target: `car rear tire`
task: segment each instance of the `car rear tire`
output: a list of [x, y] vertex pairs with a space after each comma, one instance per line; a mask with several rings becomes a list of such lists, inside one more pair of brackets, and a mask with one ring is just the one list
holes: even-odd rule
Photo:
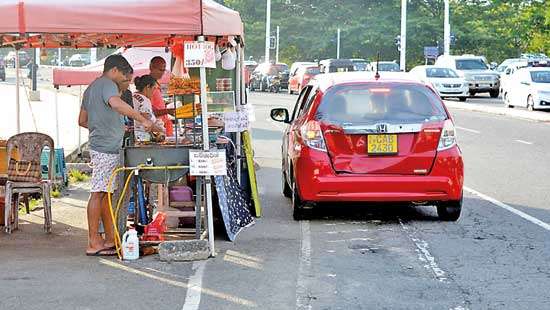
[[457, 221], [459, 218], [461, 214], [462, 204], [463, 200], [462, 198], [458, 201], [450, 201], [442, 202], [437, 205], [437, 212], [440, 220], [445, 221]]
[[488, 93], [490, 93], [490, 97], [493, 98], [498, 98], [499, 94], [499, 91], [497, 90], [492, 90]]
[[293, 193], [292, 189], [288, 183], [287, 180], [286, 174], [283, 170], [282, 175], [282, 192], [285, 198], [292, 198]]
[[460, 97], [458, 98], [460, 102], [466, 102], [467, 98], [468, 97]]
[[296, 182], [293, 182], [292, 194], [293, 220], [299, 221], [304, 220], [308, 218], [307, 213], [306, 215], [307, 210], [304, 209], [305, 204], [301, 199], [299, 195]]

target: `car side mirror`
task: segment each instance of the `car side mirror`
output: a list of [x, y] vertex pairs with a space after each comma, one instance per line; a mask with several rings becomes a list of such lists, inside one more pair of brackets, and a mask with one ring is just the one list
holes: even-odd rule
[[273, 120], [278, 122], [282, 122], [288, 124], [290, 123], [289, 117], [289, 113], [287, 109], [285, 108], [275, 108], [277, 109], [272, 109], [270, 115]]

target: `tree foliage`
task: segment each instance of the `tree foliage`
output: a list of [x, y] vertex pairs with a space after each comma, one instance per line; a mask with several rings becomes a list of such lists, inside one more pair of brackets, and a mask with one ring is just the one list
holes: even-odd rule
[[[272, 34], [274, 35], [276, 26], [280, 26], [280, 60], [289, 63], [294, 61], [332, 58], [336, 56], [336, 39], [337, 29], [341, 28], [341, 57], [374, 59], [379, 51], [383, 60], [399, 60], [399, 52], [394, 43], [394, 38], [400, 34], [400, 0], [272, 0]], [[450, 48], [453, 54], [469, 53], [483, 55], [490, 60], [499, 62], [506, 58], [515, 57], [524, 52], [542, 52], [550, 55], [550, 1], [539, 0], [451, 0], [451, 32], [456, 36], [456, 43]], [[407, 63], [409, 67], [424, 62], [423, 46], [443, 46], [443, 0], [409, 0], [407, 31]], [[224, 4], [240, 12], [245, 25], [246, 53], [258, 59], [264, 54], [265, 44], [265, 24], [266, 0], [218, 0]]]

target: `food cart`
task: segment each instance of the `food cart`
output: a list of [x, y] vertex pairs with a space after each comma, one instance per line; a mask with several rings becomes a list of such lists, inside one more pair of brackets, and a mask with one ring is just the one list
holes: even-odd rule
[[[238, 13], [210, 0], [120, 0], [116, 1], [100, 0], [95, 1], [37, 0], [0, 2], [0, 43], [2, 47], [26, 48], [163, 47], [167, 50], [179, 47], [185, 52], [183, 59], [191, 77], [197, 79], [196, 88], [181, 93], [171, 91], [175, 105], [178, 100], [177, 96], [191, 95], [191, 125], [177, 119], [189, 112], [185, 100], [189, 99], [181, 97], [181, 106], [176, 106], [176, 126], [183, 126], [184, 131], [190, 128], [194, 139], [180, 141], [178, 127], [172, 143], [156, 144], [125, 147], [121, 153], [121, 167], [111, 181], [120, 183], [112, 198], [114, 215], [118, 220], [119, 238], [125, 228], [126, 222], [125, 210], [128, 200], [124, 191], [135, 173], [150, 182], [168, 184], [195, 170], [196, 190], [197, 230], [204, 226], [199, 224], [202, 206], [206, 214], [205, 231], [197, 231], [196, 238], [208, 238], [211, 255], [215, 255], [212, 213], [212, 193], [211, 176], [217, 168], [207, 167], [201, 170], [191, 158], [216, 157], [216, 152], [210, 152], [211, 147], [221, 143], [220, 138], [235, 144], [236, 174], [240, 181], [241, 157], [246, 158], [255, 205], [256, 215], [260, 215], [259, 203], [256, 192], [249, 135], [245, 128], [238, 129], [232, 137], [226, 138], [215, 136], [208, 126], [209, 112], [208, 101], [216, 101], [215, 96], [207, 92], [217, 87], [216, 82], [227, 77], [213, 79], [207, 76], [219, 74], [211, 67], [207, 69], [207, 63], [211, 64], [210, 55], [204, 52], [220, 40], [235, 42], [236, 66], [232, 74], [233, 112], [247, 114], [242, 77], [243, 49], [243, 25]], [[241, 135], [248, 144], [245, 148], [246, 156], [241, 156]], [[198, 46], [201, 50], [198, 54], [190, 52], [193, 46]], [[56, 119], [59, 111], [56, 101], [55, 115]], [[19, 108], [17, 118], [19, 124]]]

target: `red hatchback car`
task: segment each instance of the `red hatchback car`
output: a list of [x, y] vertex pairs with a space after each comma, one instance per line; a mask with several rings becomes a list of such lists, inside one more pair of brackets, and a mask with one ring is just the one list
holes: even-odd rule
[[284, 195], [292, 199], [293, 215], [296, 220], [304, 218], [306, 212], [319, 202], [405, 202], [413, 204], [436, 204], [440, 219], [456, 221], [461, 214], [464, 171], [461, 151], [457, 144], [454, 123], [444, 104], [433, 89], [411, 78], [405, 73], [384, 72], [378, 79], [372, 72], [352, 72], [317, 75], [301, 92], [291, 116], [285, 108], [273, 109], [270, 116], [273, 120], [290, 124], [284, 132], [282, 148], [282, 182]]
[[313, 77], [320, 73], [319, 66], [300, 66], [293, 75], [292, 72], [289, 80], [288, 93], [291, 94], [296, 93], [294, 92], [300, 93], [302, 88], [306, 86]]

